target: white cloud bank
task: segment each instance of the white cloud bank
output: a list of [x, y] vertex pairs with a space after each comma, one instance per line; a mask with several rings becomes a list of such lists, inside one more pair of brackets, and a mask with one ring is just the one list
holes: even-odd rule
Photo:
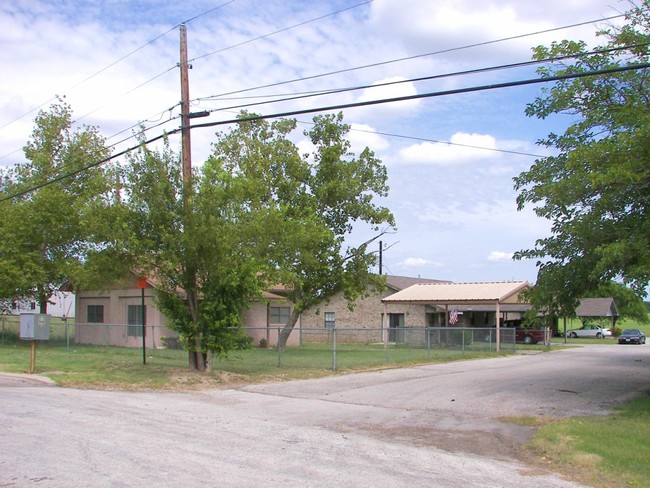
[[486, 153], [491, 159], [500, 154], [494, 150], [498, 149], [496, 138], [487, 134], [473, 134], [458, 132], [452, 136], [448, 142], [424, 142], [402, 149], [399, 153], [399, 162], [403, 164], [441, 164], [445, 165], [465, 163], [486, 158]]

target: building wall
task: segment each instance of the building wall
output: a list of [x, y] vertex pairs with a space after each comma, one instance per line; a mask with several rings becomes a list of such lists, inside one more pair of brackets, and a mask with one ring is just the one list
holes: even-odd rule
[[301, 331], [304, 342], [329, 341], [331, 332], [326, 328], [325, 319], [327, 312], [333, 312], [337, 331], [337, 342], [380, 342], [384, 340], [383, 335], [384, 327], [388, 328], [390, 320], [386, 318], [385, 325], [382, 321], [385, 310], [388, 315], [395, 314], [403, 314], [403, 327], [424, 327], [430, 324], [428, 314], [433, 309], [420, 305], [398, 304], [389, 304], [386, 308], [381, 300], [395, 293], [394, 289], [389, 288], [380, 294], [358, 300], [354, 309], [350, 312], [347, 302], [341, 292], [334, 296], [328, 303], [324, 303], [303, 312], [301, 318], [302, 327]]
[[[142, 347], [142, 335], [128, 335], [128, 305], [142, 305], [142, 290], [137, 287], [137, 281], [134, 276], [109, 290], [103, 291], [84, 291], [77, 293], [76, 306], [76, 342], [83, 344], [113, 345], [124, 347]], [[259, 346], [260, 341], [263, 337], [269, 346], [277, 345], [277, 329], [285, 325], [269, 323], [269, 309], [275, 306], [288, 307], [291, 313], [291, 302], [273, 299], [268, 302], [256, 302], [251, 309], [245, 311], [242, 321], [255, 346]], [[177, 337], [178, 333], [164, 326], [168, 319], [155, 307], [155, 289], [149, 285], [144, 289], [146, 316], [146, 347], [151, 348], [164, 347], [163, 337]], [[88, 305], [103, 305], [104, 315], [102, 323], [89, 323], [88, 318]], [[296, 345], [300, 343], [300, 335], [298, 330], [294, 330], [289, 337], [287, 345]], [[299, 329], [300, 323], [295, 327]]]
[[[291, 313], [292, 307], [290, 302], [285, 300], [274, 300], [269, 301], [268, 303], [260, 302], [255, 303], [252, 308], [245, 312], [243, 322], [247, 332], [252, 337], [254, 346], [259, 346], [262, 339], [265, 339], [267, 345], [271, 347], [277, 346], [279, 334], [279, 330], [283, 328], [286, 323], [273, 323], [271, 319], [272, 315], [271, 308], [279, 307], [288, 308], [288, 312]], [[288, 346], [300, 345], [300, 332], [301, 322], [299, 320], [287, 341]]]
[[[128, 320], [128, 305], [142, 305], [142, 290], [136, 287], [135, 279], [125, 281], [122, 285], [106, 291], [85, 291], [77, 293], [75, 339], [77, 343], [89, 344], [114, 345], [124, 347], [142, 347], [142, 335], [129, 335]], [[166, 322], [166, 317], [158, 311], [154, 303], [154, 289], [150, 285], [145, 290], [145, 313], [146, 328], [145, 345], [150, 348], [158, 348], [163, 346], [163, 337], [176, 337], [176, 333], [164, 326]], [[88, 305], [102, 305], [104, 314], [102, 323], [89, 323], [88, 318]]]

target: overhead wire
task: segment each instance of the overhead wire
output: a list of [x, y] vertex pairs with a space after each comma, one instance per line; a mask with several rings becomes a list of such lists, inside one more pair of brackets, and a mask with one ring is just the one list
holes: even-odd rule
[[189, 60], [188, 62], [192, 62], [238, 47], [263, 39], [274, 36], [275, 35], [299, 27], [336, 15], [355, 8], [372, 3], [375, 0], [368, 0], [327, 14], [280, 29], [273, 32], [256, 37], [221, 49], [198, 56]]
[[[629, 48], [646, 46], [650, 45], [650, 42], [646, 42], [624, 47], [619, 46], [607, 49], [596, 50], [576, 55], [575, 54], [508, 64], [434, 75], [371, 84], [317, 91], [298, 93], [293, 96], [286, 96], [283, 98], [276, 98], [259, 102], [222, 107], [208, 110], [208, 112], [226, 111], [234, 109], [241, 109], [273, 103], [292, 101], [347, 92], [384, 87], [402, 84], [436, 80], [453, 77], [470, 75], [503, 70], [526, 67], [536, 65], [590, 56], [596, 54], [605, 54], [624, 50]], [[265, 96], [259, 96], [256, 98], [271, 98], [276, 95], [267, 95]], [[207, 98], [196, 99], [206, 102]]]
[[[529, 79], [449, 90], [406, 96], [321, 107], [317, 107], [264, 115], [256, 115], [228, 120], [192, 125], [191, 129], [204, 128], [270, 119], [281, 118], [311, 113], [326, 112], [337, 110], [419, 99], [436, 97], [521, 86], [595, 76], [605, 75], [617, 73], [650, 68], [650, 63], [633, 63], [628, 65], [611, 68], [578, 73], [571, 73], [540, 78]], [[126, 154], [143, 146], [150, 144], [170, 135], [180, 133], [185, 127], [181, 127], [144, 141], [137, 145], [126, 149], [108, 157], [73, 171], [64, 174], [42, 183], [1, 198], [0, 203], [22, 196], [59, 181], [69, 178]]]
[[226, 92], [221, 94], [202, 97], [199, 99], [213, 99], [261, 89], [268, 88], [331, 76], [339, 74], [397, 63], [427, 57], [494, 44], [552, 32], [602, 22], [624, 17], [624, 15], [619, 15], [607, 17], [596, 20], [586, 21], [569, 25], [523, 34], [461, 46], [405, 57], [337, 70], [325, 73], [313, 75], [277, 82]]

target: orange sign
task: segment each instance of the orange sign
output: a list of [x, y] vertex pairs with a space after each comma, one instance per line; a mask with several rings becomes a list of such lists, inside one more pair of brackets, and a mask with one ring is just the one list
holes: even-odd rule
[[145, 289], [147, 286], [147, 278], [145, 277], [140, 277], [138, 280], [138, 281], [137, 285], [139, 289]]

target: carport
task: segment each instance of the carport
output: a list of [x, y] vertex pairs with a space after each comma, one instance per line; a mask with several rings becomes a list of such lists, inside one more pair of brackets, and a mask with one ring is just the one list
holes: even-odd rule
[[384, 341], [387, 346], [388, 336], [387, 329], [388, 304], [408, 304], [427, 305], [445, 307], [445, 326], [449, 326], [449, 306], [470, 306], [491, 305], [496, 307], [496, 333], [497, 351], [500, 351], [500, 318], [502, 305], [521, 303], [520, 293], [532, 286], [526, 280], [517, 282], [488, 282], [466, 283], [423, 283], [415, 284], [382, 300], [384, 307], [383, 319]]
[[610, 297], [610, 298], [582, 298], [579, 305], [576, 309], [576, 316], [582, 320], [586, 318], [607, 319], [611, 321], [611, 328], [615, 327], [616, 322], [619, 315], [617, 309], [614, 299]]

